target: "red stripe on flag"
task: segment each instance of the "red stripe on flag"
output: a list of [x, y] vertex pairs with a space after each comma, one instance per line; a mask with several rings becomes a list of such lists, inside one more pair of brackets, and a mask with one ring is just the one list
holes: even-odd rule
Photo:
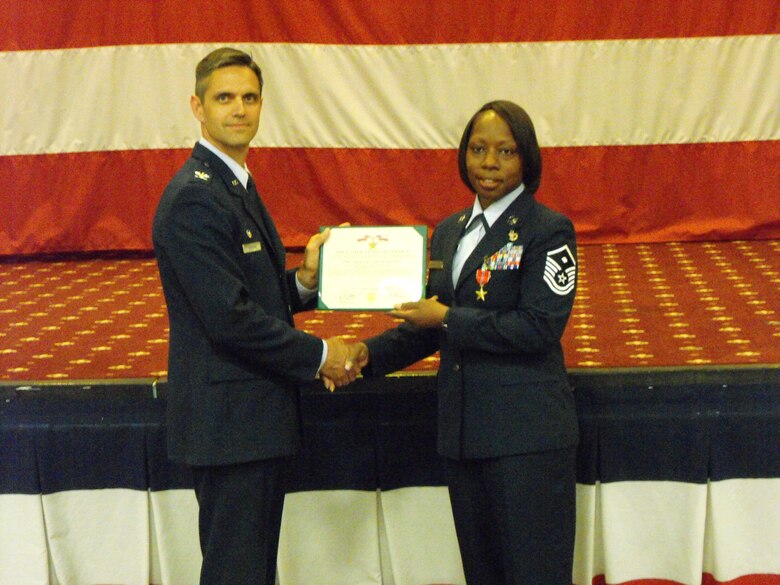
[[209, 0], [167, 0], [159, 3], [146, 0], [102, 1], [98, 10], [93, 0], [23, 0], [9, 3], [0, 13], [0, 27], [5, 33], [0, 39], [0, 50], [25, 50], [156, 43], [190, 43], [285, 42], [339, 44], [416, 44], [482, 42], [513, 42], [770, 34], [780, 32], [780, 4], [775, 0], [753, 0], [749, 2], [710, 0], [703, 6], [701, 0], [625, 0], [531, 0], [521, 4], [507, 2], [491, 5], [489, 10], [449, 0], [430, 0], [424, 3], [389, 0], [342, 0], [338, 2], [258, 0], [249, 3], [237, 0], [214, 3]]
[[[780, 141], [609, 147], [547, 148], [543, 150], [544, 171], [538, 199], [573, 218], [581, 243], [624, 243], [734, 239], [774, 239], [780, 237], [780, 219], [776, 203], [776, 169], [780, 167]], [[459, 179], [456, 150], [290, 149], [261, 149], [254, 167], [260, 171], [268, 205], [279, 219], [288, 245], [301, 246], [318, 223], [335, 224], [348, 220], [357, 225], [422, 223], [432, 227], [450, 213], [471, 205], [474, 199]]]
[[651, 242], [738, 239], [775, 239], [780, 237], [780, 215], [777, 208], [777, 170], [780, 166], [780, 141], [756, 141], [747, 142], [636, 146], [622, 146], [543, 149], [544, 167], [539, 199], [553, 207], [565, 211], [575, 222], [580, 238], [587, 243]]
[[180, 150], [106, 151], [49, 155], [11, 156], [0, 157], [0, 177], [14, 189], [3, 194], [3, 213], [0, 217], [0, 255], [68, 251], [121, 250], [147, 250], [151, 248], [151, 220], [162, 189], [186, 159], [190, 152]]
[[[780, 168], [780, 141], [611, 147], [543, 148], [544, 172], [538, 199], [573, 218], [581, 243], [624, 243], [735, 239], [780, 239], [780, 216], [777, 212], [776, 168]], [[0, 218], [0, 255], [78, 250], [149, 249], [151, 219], [163, 188], [190, 153], [186, 150], [139, 150], [29, 156], [0, 157], [0, 184], [15, 186]], [[397, 224], [425, 224], [432, 227], [446, 216], [472, 204], [472, 197], [459, 179], [455, 150], [310, 149], [267, 148], [253, 149], [248, 162], [288, 247], [302, 247], [319, 226], [349, 221], [356, 225]]]

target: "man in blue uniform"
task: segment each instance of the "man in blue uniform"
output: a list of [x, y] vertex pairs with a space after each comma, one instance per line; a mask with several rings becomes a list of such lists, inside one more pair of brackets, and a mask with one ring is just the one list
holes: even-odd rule
[[353, 381], [360, 368], [350, 366], [346, 345], [339, 339], [322, 340], [294, 328], [292, 313], [314, 306], [318, 282], [318, 252], [328, 232], [311, 237], [300, 269], [285, 270], [285, 249], [245, 164], [250, 142], [258, 131], [263, 85], [261, 70], [248, 53], [224, 47], [207, 55], [197, 66], [195, 95], [191, 97], [191, 110], [201, 126], [202, 136], [189, 158], [164, 191], [153, 222], [153, 241], [170, 320], [167, 447], [171, 458], [191, 466], [199, 508], [199, 531], [203, 561], [200, 584], [274, 584], [287, 459], [300, 447], [300, 431], [297, 384], [321, 376], [332, 387]]

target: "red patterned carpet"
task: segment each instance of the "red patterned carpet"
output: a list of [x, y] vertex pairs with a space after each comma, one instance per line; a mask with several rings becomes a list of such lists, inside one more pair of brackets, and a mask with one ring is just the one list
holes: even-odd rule
[[[688, 367], [718, 365], [780, 365], [780, 240], [584, 246], [579, 249], [580, 279], [575, 308], [564, 339], [567, 364], [570, 368]], [[93, 259], [66, 258], [20, 261], [6, 258], [0, 266], [0, 381], [46, 381], [161, 378], [166, 376], [167, 344], [167, 315], [153, 257], [121, 258], [104, 255]], [[393, 325], [393, 320], [381, 313], [317, 311], [297, 315], [297, 326], [317, 335], [362, 339]], [[410, 371], [436, 370], [436, 357], [410, 367]], [[293, 253], [288, 259], [294, 265], [300, 258]]]

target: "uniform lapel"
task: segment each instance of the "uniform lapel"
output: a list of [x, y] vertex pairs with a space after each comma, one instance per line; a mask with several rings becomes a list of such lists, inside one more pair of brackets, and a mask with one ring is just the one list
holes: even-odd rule
[[456, 223], [443, 234], [442, 245], [442, 250], [443, 268], [446, 278], [447, 285], [450, 291], [454, 296], [454, 287], [452, 282], [453, 262], [458, 244], [470, 220], [470, 215], [474, 209], [470, 208], [461, 213]]
[[466, 282], [476, 282], [476, 272], [482, 265], [485, 258], [490, 256], [497, 251], [509, 241], [509, 233], [512, 229], [519, 234], [529, 213], [534, 200], [532, 195], [521, 194], [493, 224], [465, 262], [457, 282], [456, 290], [460, 289]]
[[456, 290], [463, 286], [464, 282], [475, 279], [475, 271], [482, 266], [485, 256], [491, 254], [497, 247], [498, 242], [503, 238], [498, 229], [498, 222], [495, 222], [480, 241], [465, 262], [462, 269], [457, 282]]
[[247, 209], [255, 219], [261, 229], [264, 237], [272, 250], [278, 266], [284, 267], [285, 250], [281, 239], [275, 227], [275, 225], [256, 188], [253, 179], [250, 177], [247, 190], [242, 195]]
[[217, 173], [230, 194], [239, 198], [244, 209], [257, 225], [275, 263], [281, 272], [285, 269], [285, 252], [283, 244], [272, 220], [256, 189], [253, 189], [254, 193], [250, 193], [241, 184], [230, 169], [216, 156], [200, 144], [195, 144], [195, 157], [208, 161], [207, 166], [211, 168]]

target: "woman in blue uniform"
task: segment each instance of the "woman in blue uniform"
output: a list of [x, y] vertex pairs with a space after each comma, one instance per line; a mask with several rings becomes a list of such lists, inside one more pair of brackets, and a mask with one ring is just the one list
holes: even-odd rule
[[390, 314], [407, 322], [354, 347], [356, 362], [370, 361], [363, 375], [374, 376], [394, 372], [440, 350], [441, 359], [438, 380], [438, 452], [444, 457], [448, 486], [467, 585], [571, 585], [575, 521], [575, 458], [578, 430], [574, 399], [564, 365], [561, 339], [574, 302], [577, 270], [575, 234], [571, 220], [534, 200], [541, 181], [542, 159], [533, 124], [524, 109], [509, 101], [494, 101], [483, 106], [469, 121], [461, 138], [458, 161], [461, 180], [476, 194], [472, 205], [443, 220], [435, 229], [431, 241], [428, 298], [400, 305]]

